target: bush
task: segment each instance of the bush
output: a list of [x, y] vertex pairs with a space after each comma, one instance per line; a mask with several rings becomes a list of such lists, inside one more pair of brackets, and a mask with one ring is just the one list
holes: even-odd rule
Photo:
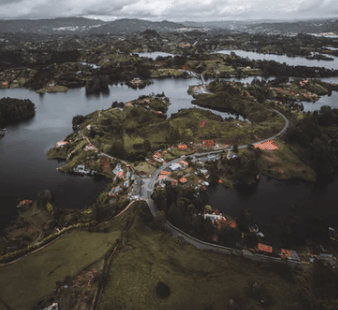
[[169, 286], [165, 284], [166, 283], [160, 281], [160, 282], [157, 283], [156, 290], [156, 294], [159, 298], [163, 299], [167, 298], [170, 294], [170, 290]]

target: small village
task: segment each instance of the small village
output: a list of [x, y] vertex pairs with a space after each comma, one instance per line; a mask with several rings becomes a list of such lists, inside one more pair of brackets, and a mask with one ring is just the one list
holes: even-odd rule
[[[290, 239], [274, 242], [258, 220], [244, 208], [237, 217], [228, 209], [226, 200], [216, 206], [207, 199], [214, 188], [231, 191], [246, 187], [252, 189], [264, 179], [314, 182], [321, 171], [332, 171], [335, 164], [338, 112], [324, 107], [315, 113], [304, 112], [304, 106], [338, 90], [338, 84], [323, 82], [318, 78], [338, 75], [337, 69], [297, 66], [239, 57], [235, 52], [224, 54], [215, 52], [225, 49], [253, 51], [266, 54], [301, 56], [308, 59], [331, 60], [328, 56], [338, 55], [336, 50], [323, 47], [327, 43], [337, 48], [337, 41], [301, 34], [289, 37], [272, 30], [269, 36], [231, 31], [225, 36], [219, 28], [211, 31], [191, 26], [164, 33], [148, 30], [134, 34], [118, 34], [79, 36], [63, 33], [68, 27], [59, 28], [57, 35], [48, 37], [1, 34], [1, 56], [0, 89], [7, 93], [16, 88], [27, 88], [39, 94], [65, 92], [74, 87], [83, 87], [88, 98], [109, 93], [112, 85], [126, 85], [133, 89], [142, 89], [154, 83], [151, 79], [200, 79], [202, 84], [189, 86], [188, 94], [193, 96], [193, 107], [169, 113], [170, 100], [164, 93], [144, 95], [129, 101], [108, 103], [108, 107], [85, 115], [74, 115], [71, 134], [51, 140], [46, 159], [62, 161], [63, 165], [55, 169], [61, 173], [75, 175], [81, 180], [104, 181], [105, 188], [92, 204], [79, 209], [59, 208], [50, 190], [44, 190], [33, 196], [20, 197], [14, 205], [17, 215], [4, 227], [0, 245], [0, 266], [9, 279], [20, 279], [10, 267], [19, 264], [26, 273], [19, 274], [31, 280], [39, 296], [34, 309], [55, 310], [67, 309], [94, 309], [101, 298], [103, 308], [119, 308], [124, 294], [130, 309], [144, 306], [133, 301], [152, 292], [159, 306], [162, 301], [154, 292], [155, 284], [166, 282], [172, 289], [172, 296], [177, 296], [182, 285], [193, 287], [199, 280], [206, 299], [215, 299], [213, 291], [222, 296], [218, 288], [230, 284], [233, 294], [219, 304], [232, 310], [241, 309], [241, 303], [248, 299], [257, 309], [268, 308], [278, 302], [274, 292], [286, 294], [294, 289], [297, 278], [283, 282], [288, 275], [304, 272], [302, 288], [313, 279], [305, 272], [321, 267], [330, 272], [337, 270], [338, 246], [338, 227], [313, 227], [307, 238], [300, 242], [295, 236], [300, 227], [296, 212], [283, 220], [283, 234]], [[161, 51], [172, 55], [147, 58], [137, 54]], [[285, 286], [275, 286], [264, 279], [265, 274]], [[40, 274], [50, 285], [44, 290], [38, 281]], [[227, 118], [214, 114], [212, 110], [229, 113]], [[227, 254], [227, 258], [214, 259], [217, 252]], [[175, 282], [182, 275], [193, 282]], [[205, 309], [217, 309], [216, 305], [200, 304]], [[245, 274], [245, 279], [239, 286], [235, 281]], [[8, 132], [0, 127], [0, 139]], [[112, 303], [103, 303], [115, 293]], [[221, 282], [221, 273], [226, 274], [226, 282]], [[125, 284], [125, 279], [132, 279], [133, 285]], [[239, 78], [247, 78], [246, 83], [239, 82]], [[293, 44], [297, 38], [299, 47]], [[145, 272], [138, 278], [140, 270]]]

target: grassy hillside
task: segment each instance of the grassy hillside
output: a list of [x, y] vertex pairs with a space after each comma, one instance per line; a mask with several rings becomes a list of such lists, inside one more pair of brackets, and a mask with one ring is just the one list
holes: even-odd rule
[[108, 234], [100, 233], [91, 233], [84, 231], [73, 231], [42, 250], [25, 257], [13, 264], [0, 268], [0, 302], [0, 310], [5, 309], [3, 304], [7, 304], [12, 309], [23, 310], [32, 309], [36, 302], [51, 294], [56, 286], [56, 281], [63, 281], [67, 276], [72, 277], [89, 264], [101, 258], [114, 243], [120, 235], [120, 231], [114, 231]]
[[[287, 278], [290, 274], [286, 271], [279, 270], [279, 274], [270, 267], [263, 269], [244, 259], [220, 255], [213, 253], [200, 251], [167, 233], [149, 227], [142, 216], [135, 215], [133, 224], [123, 238], [123, 246], [117, 254], [111, 266], [109, 280], [101, 298], [98, 310], [111, 309], [229, 309], [228, 300], [233, 299], [238, 305], [240, 309], [300, 309], [295, 296], [295, 285]], [[170, 288], [170, 294], [165, 299], [158, 296], [165, 293], [165, 289], [156, 290], [159, 281], [164, 283]]]

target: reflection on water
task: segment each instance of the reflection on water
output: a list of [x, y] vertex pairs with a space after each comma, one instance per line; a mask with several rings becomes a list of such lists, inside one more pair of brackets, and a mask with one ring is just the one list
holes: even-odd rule
[[[56, 197], [56, 206], [63, 207], [82, 207], [90, 204], [96, 196], [106, 188], [106, 182], [94, 182], [89, 176], [81, 177], [71, 176], [57, 172], [56, 168], [64, 164], [56, 161], [47, 161], [46, 156], [47, 150], [52, 147], [60, 140], [72, 132], [72, 118], [76, 115], [85, 115], [94, 111], [111, 107], [112, 102], [117, 101], [126, 102], [151, 93], [160, 93], [164, 91], [171, 101], [168, 112], [168, 116], [183, 108], [194, 107], [191, 103], [192, 97], [187, 92], [189, 85], [195, 85], [201, 83], [199, 79], [167, 79], [163, 80], [155, 80], [155, 83], [141, 90], [134, 90], [124, 85], [114, 85], [109, 87], [109, 93], [86, 96], [85, 88], [70, 89], [65, 93], [47, 93], [40, 95], [26, 89], [8, 89], [0, 90], [0, 96], [22, 99], [29, 99], [36, 104], [36, 114], [34, 118], [15, 125], [7, 125], [8, 131], [4, 138], [0, 140], [0, 196], [2, 200], [0, 207], [0, 220], [4, 221], [15, 214], [16, 205], [19, 199], [30, 198], [36, 198], [37, 193], [44, 189], [50, 189]], [[227, 113], [214, 112], [225, 118], [231, 115]]]
[[337, 178], [335, 174], [330, 176], [319, 176], [316, 183], [308, 183], [296, 180], [284, 181], [279, 181], [262, 176], [259, 182], [256, 186], [248, 187], [237, 190], [226, 189], [221, 185], [208, 189], [209, 204], [220, 211], [231, 216], [237, 217], [243, 208], [247, 209], [252, 215], [254, 220], [265, 235], [267, 239], [278, 243], [283, 223], [287, 218], [291, 211], [291, 206], [295, 206], [299, 214], [300, 220], [298, 224], [299, 230], [305, 232], [314, 217], [322, 218], [326, 221], [327, 225], [334, 227], [338, 225], [338, 209], [336, 205], [337, 197]]
[[[21, 99], [29, 99], [36, 104], [36, 113], [35, 117], [19, 124], [7, 126], [8, 131], [5, 137], [0, 140], [0, 196], [2, 200], [0, 206], [0, 222], [4, 222], [11, 216], [15, 215], [16, 205], [19, 199], [35, 198], [38, 192], [47, 188], [51, 190], [56, 197], [56, 206], [80, 208], [91, 204], [93, 200], [106, 186], [106, 181], [96, 181], [87, 176], [81, 177], [58, 173], [55, 169], [63, 163], [46, 160], [46, 151], [57, 142], [72, 132], [72, 118], [76, 115], [85, 115], [96, 110], [109, 108], [114, 101], [121, 101], [125, 102], [138, 98], [138, 96], [164, 92], [170, 98], [171, 104], [168, 111], [168, 116], [183, 108], [190, 108], [192, 98], [187, 92], [189, 85], [201, 84], [201, 80], [193, 78], [191, 79], [173, 79], [155, 80], [155, 83], [141, 90], [134, 90], [124, 85], [114, 85], [109, 87], [109, 94], [86, 96], [84, 88], [70, 89], [65, 93], [39, 95], [26, 89], [6, 89], [0, 90], [0, 97], [11, 97]], [[338, 210], [336, 206], [337, 196], [336, 192], [337, 186], [336, 178], [329, 182], [320, 181], [314, 184], [309, 184], [298, 181], [280, 182], [263, 177], [258, 185], [250, 191], [235, 191], [225, 190], [219, 186], [214, 189], [209, 189], [210, 203], [224, 212], [236, 217], [242, 207], [247, 208], [253, 215], [263, 232], [270, 236], [274, 235], [275, 223], [279, 223], [288, 214], [291, 204], [296, 204], [302, 213], [307, 214], [313, 212], [326, 216], [333, 226], [338, 224]], [[331, 97], [325, 96], [317, 103], [308, 103], [307, 109], [320, 107], [322, 103], [337, 107], [337, 93], [333, 92]], [[239, 80], [244, 83], [251, 83], [254, 77]], [[338, 83], [337, 77], [322, 80]], [[225, 117], [227, 113], [214, 112]], [[312, 64], [319, 61], [306, 60]], [[263, 55], [266, 56], [287, 57], [274, 55]], [[291, 58], [297, 65], [297, 59]], [[238, 80], [234, 78], [229, 80]]]
[[337, 57], [332, 56], [336, 61], [313, 60], [306, 59], [305, 57], [290, 57], [283, 55], [279, 55], [267, 54], [237, 50], [222, 50], [215, 52], [222, 54], [229, 54], [234, 51], [237, 56], [257, 60], [272, 60], [281, 63], [285, 63], [291, 66], [298, 66], [321, 67], [338, 70], [338, 64]]

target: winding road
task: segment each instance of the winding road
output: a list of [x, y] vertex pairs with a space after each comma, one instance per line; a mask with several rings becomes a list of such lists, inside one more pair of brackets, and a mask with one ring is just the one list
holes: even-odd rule
[[[169, 222], [165, 220], [164, 227], [174, 236], [181, 237], [188, 243], [199, 249], [214, 251], [223, 254], [241, 256], [251, 260], [269, 263], [286, 263], [281, 258], [266, 256], [252, 253], [246, 250], [240, 250], [217, 245], [205, 242], [193, 237], [174, 226]], [[150, 179], [144, 180], [139, 200], [144, 200], [148, 205], [151, 212], [154, 217], [158, 214], [158, 210], [151, 197], [152, 191], [153, 193], [155, 183], [161, 171], [167, 168], [172, 164], [180, 161], [182, 158], [177, 158], [163, 165], [153, 173]], [[290, 125], [289, 121], [283, 114], [276, 110], [271, 109], [282, 116], [285, 121], [285, 125], [282, 130], [273, 136], [255, 143], [253, 143], [254, 145], [262, 143], [276, 138], [285, 132]], [[231, 146], [226, 148], [222, 148], [216, 151], [194, 154], [195, 157], [203, 157], [212, 154], [220, 153], [231, 150]], [[286, 262], [290, 267], [297, 268], [301, 268], [306, 263], [295, 261], [288, 261]], [[240, 145], [239, 149], [245, 148], [249, 145]]]

